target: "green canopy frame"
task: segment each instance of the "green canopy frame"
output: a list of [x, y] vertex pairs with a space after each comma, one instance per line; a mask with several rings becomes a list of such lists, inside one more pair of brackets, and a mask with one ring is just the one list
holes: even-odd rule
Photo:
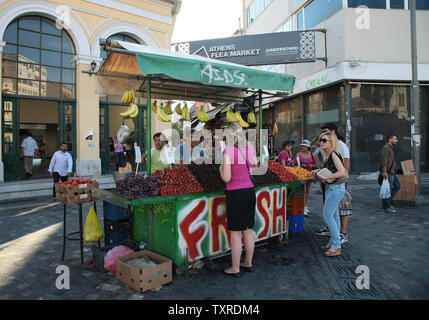
[[[146, 97], [147, 104], [146, 109], [147, 124], [146, 131], [146, 148], [149, 153], [151, 149], [151, 98], [170, 100], [172, 96], [177, 100], [189, 100], [222, 103], [242, 102], [245, 97], [258, 98], [259, 106], [258, 129], [259, 147], [259, 155], [262, 160], [262, 119], [263, 99], [287, 95], [292, 92], [295, 81], [294, 77], [289, 75], [265, 71], [253, 68], [206, 58], [194, 55], [185, 55], [141, 45], [134, 44], [121, 41], [100, 39], [100, 44], [103, 49], [110, 52], [108, 56], [97, 72], [86, 71], [86, 73], [95, 74], [100, 80], [104, 77], [110, 77], [127, 79], [130, 86], [130, 79], [137, 81], [138, 85], [136, 92]], [[151, 157], [147, 156], [147, 176], [151, 174]], [[110, 92], [113, 88], [104, 84], [103, 92]], [[272, 90], [277, 92], [267, 92]]]

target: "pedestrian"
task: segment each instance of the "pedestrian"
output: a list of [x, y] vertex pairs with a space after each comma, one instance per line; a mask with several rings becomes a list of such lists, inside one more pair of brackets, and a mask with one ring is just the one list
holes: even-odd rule
[[[301, 151], [297, 155], [295, 159], [295, 164], [301, 167], [310, 172], [317, 168], [317, 162], [314, 155], [310, 149], [311, 147], [309, 140], [303, 140], [301, 144]], [[307, 216], [310, 212], [307, 206], [308, 200], [308, 195], [311, 187], [312, 181], [307, 181], [304, 185], [305, 189], [304, 198], [304, 215]]]
[[320, 137], [320, 141], [324, 160], [322, 168], [326, 168], [333, 173], [329, 178], [329, 180], [335, 179], [331, 182], [328, 182], [326, 178], [318, 174], [320, 169], [315, 170], [311, 173], [318, 175], [317, 176], [325, 185], [325, 201], [323, 207], [323, 217], [330, 231], [330, 238], [329, 243], [321, 248], [326, 251], [325, 255], [329, 257], [335, 256], [339, 256], [341, 253], [340, 224], [339, 211], [338, 207], [346, 192], [344, 182], [345, 182], [346, 172], [341, 154], [339, 149], [337, 136], [331, 132], [323, 132]]
[[72, 172], [73, 162], [71, 155], [67, 151], [69, 146], [65, 143], [62, 143], [59, 151], [56, 151], [51, 159], [48, 171], [50, 175], [54, 180], [53, 193], [54, 200], [56, 196], [55, 191], [55, 184], [61, 180], [63, 183], [67, 181], [69, 176]]
[[39, 141], [38, 147], [39, 149], [39, 155], [41, 159], [41, 161], [45, 161], [46, 160], [45, 149], [45, 143], [42, 139], [40, 140]]
[[[328, 123], [320, 127], [323, 132], [332, 132], [337, 136], [339, 149], [344, 161], [344, 166], [348, 174], [350, 170], [350, 152], [348, 146], [345, 144], [344, 139], [338, 132], [338, 129], [335, 123]], [[348, 225], [348, 221], [351, 211], [340, 211], [341, 231], [340, 230], [341, 243], [343, 244], [349, 241], [349, 238], [347, 233]], [[330, 228], [326, 227], [316, 232], [316, 234], [321, 235], [329, 236], [329, 229]], [[325, 194], [324, 189], [325, 185], [322, 183], [322, 187], [323, 203], [325, 200]], [[346, 191], [347, 189], [347, 179], [345, 183]]]
[[114, 143], [115, 159], [116, 167], [116, 171], [120, 170], [119, 169], [119, 167], [123, 167], [124, 156], [124, 152], [123, 147], [121, 143], [118, 139], [118, 137], [115, 138], [113, 142]]
[[114, 142], [112, 137], [109, 137], [109, 166], [114, 164], [115, 160], [115, 151]]
[[[317, 161], [317, 165], [315, 166], [320, 169], [323, 163], [323, 156], [321, 152], [321, 148], [319, 142], [319, 138], [317, 137], [311, 141], [311, 145], [312, 147], [311, 149]], [[315, 194], [323, 194], [322, 187], [322, 182], [317, 179], [316, 178], [314, 183], [319, 183], [319, 190], [316, 191]]]
[[287, 140], [283, 142], [282, 147], [283, 150], [280, 152], [278, 157], [280, 162], [282, 166], [291, 167], [293, 164], [293, 157], [292, 150], [294, 143], [295, 142], [291, 140]]
[[188, 139], [182, 140], [178, 147], [175, 149], [174, 156], [176, 164], [191, 164], [191, 162], [197, 164], [201, 164], [205, 156], [204, 150], [197, 145], [203, 141], [203, 137], [198, 138], [198, 136], [195, 130], [192, 130], [190, 140], [189, 142]]
[[[244, 132], [241, 127], [235, 123], [231, 123], [227, 135], [227, 147], [224, 151], [224, 155], [222, 164], [219, 169], [222, 180], [226, 182], [226, 192], [227, 229], [230, 231], [230, 244], [231, 250], [232, 266], [223, 271], [225, 274], [240, 278], [240, 268], [248, 272], [253, 272], [252, 260], [255, 244], [253, 229], [255, 221], [255, 215], [256, 197], [254, 187], [249, 172], [249, 167], [255, 167], [257, 163], [256, 153], [254, 148], [246, 142]], [[242, 252], [242, 239], [243, 239], [245, 250], [245, 257], [244, 262], [240, 265], [240, 260]]]
[[32, 177], [33, 161], [34, 157], [36, 152], [37, 152], [38, 148], [37, 141], [32, 138], [32, 134], [30, 131], [28, 134], [27, 132], [27, 137], [22, 141], [21, 146], [20, 159], [24, 159], [24, 167], [26, 172], [25, 177], [25, 178]]
[[391, 189], [391, 197], [387, 199], [382, 199], [382, 209], [390, 213], [396, 213], [396, 210], [392, 206], [392, 201], [397, 193], [401, 188], [400, 182], [396, 173], [396, 165], [394, 152], [393, 147], [398, 143], [398, 139], [396, 135], [392, 134], [387, 136], [388, 140], [381, 150], [381, 168], [380, 172], [384, 178], [388, 178]]
[[[168, 145], [168, 141], [164, 134], [160, 132], [158, 132], [153, 135], [154, 146], [151, 150], [151, 175], [158, 170], [162, 170], [169, 167], [170, 163], [169, 159], [172, 152], [171, 148]], [[147, 153], [142, 154], [142, 163], [146, 163]], [[171, 155], [172, 160], [174, 160], [174, 156]]]

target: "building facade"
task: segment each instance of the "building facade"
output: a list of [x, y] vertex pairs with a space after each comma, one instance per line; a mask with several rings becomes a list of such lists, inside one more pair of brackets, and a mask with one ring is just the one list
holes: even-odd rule
[[[144, 125], [145, 101], [138, 98], [137, 102], [141, 111], [137, 120], [124, 120], [118, 115], [129, 107], [121, 103], [121, 97], [109, 95], [99, 95], [95, 93], [95, 77], [83, 72], [100, 65], [106, 56], [106, 52], [100, 52], [99, 39], [118, 39], [165, 49], [169, 48], [176, 17], [180, 9], [181, 1], [177, 0], [77, 0], [71, 1], [1, 0], [0, 5], [0, 57], [1, 73], [0, 77], [1, 95], [0, 133], [2, 149], [0, 155], [0, 182], [18, 180], [23, 177], [23, 165], [19, 159], [21, 141], [30, 131], [42, 151], [36, 156], [41, 161], [35, 165], [33, 176], [42, 178], [48, 176], [49, 159], [62, 142], [66, 142], [74, 160], [74, 170], [77, 176], [87, 176], [114, 171], [109, 139], [115, 137], [118, 129], [123, 123], [129, 126], [132, 132], [143, 131]], [[144, 147], [144, 138], [140, 133], [133, 141]], [[92, 130], [94, 134], [92, 140], [85, 139]]]
[[[253, 0], [243, 0], [243, 8], [244, 34], [252, 34], [289, 31], [321, 29], [326, 32], [316, 32], [316, 57], [327, 58], [310, 63], [291, 64], [281, 65], [281, 71], [296, 77], [296, 82], [293, 94], [272, 104], [264, 113], [264, 123], [267, 128], [277, 123], [280, 133], [274, 137], [274, 145], [279, 148], [285, 139], [299, 140], [316, 138], [322, 124], [333, 121], [338, 125], [340, 134], [344, 136], [351, 150], [351, 172], [356, 173], [377, 171], [379, 164], [379, 153], [387, 135], [391, 132], [398, 135], [399, 143], [396, 150], [397, 160], [412, 159], [410, 85], [412, 77], [411, 52], [410, 13], [408, 0]], [[418, 77], [420, 84], [421, 128], [421, 170], [429, 170], [428, 126], [429, 85], [429, 0], [417, 0], [417, 37]]]

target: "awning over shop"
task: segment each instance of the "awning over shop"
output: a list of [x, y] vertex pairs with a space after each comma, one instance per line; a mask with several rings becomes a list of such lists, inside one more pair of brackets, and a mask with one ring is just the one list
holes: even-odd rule
[[144, 79], [147, 75], [151, 75], [152, 93], [152, 98], [159, 99], [176, 99], [218, 102], [230, 102], [235, 101], [249, 89], [258, 89], [291, 93], [293, 89], [295, 78], [289, 75], [261, 70], [236, 64], [229, 63], [194, 55], [181, 54], [161, 49], [114, 40], [108, 42], [107, 49], [111, 51], [97, 73], [98, 84], [96, 89], [98, 93], [121, 94], [128, 88], [142, 92], [143, 97], [146, 86]]

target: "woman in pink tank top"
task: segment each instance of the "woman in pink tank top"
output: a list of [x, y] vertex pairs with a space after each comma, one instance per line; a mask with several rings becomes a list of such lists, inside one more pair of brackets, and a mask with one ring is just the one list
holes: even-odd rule
[[[304, 139], [300, 145], [301, 147], [301, 152], [298, 153], [295, 159], [295, 164], [305, 169], [310, 172], [317, 167], [317, 162], [313, 154], [310, 150], [310, 141]], [[305, 184], [305, 189], [304, 204], [305, 202], [304, 215], [307, 216], [310, 212], [307, 207], [308, 197], [309, 192], [311, 187], [312, 181], [307, 181]]]
[[[234, 145], [227, 147], [224, 151], [223, 162], [219, 169], [222, 178], [226, 183], [226, 192], [227, 227], [230, 232], [230, 242], [232, 263], [231, 267], [223, 271], [227, 275], [236, 277], [240, 277], [240, 269], [250, 272], [253, 271], [252, 262], [255, 241], [253, 233], [255, 218], [256, 194], [249, 173], [249, 168], [257, 165], [255, 149], [244, 140], [244, 132], [240, 126], [238, 127], [233, 122], [230, 129], [227, 132], [234, 141]], [[240, 261], [242, 250], [242, 237], [244, 241], [245, 251], [245, 261], [240, 265]], [[242, 149], [241, 145], [248, 145]]]

